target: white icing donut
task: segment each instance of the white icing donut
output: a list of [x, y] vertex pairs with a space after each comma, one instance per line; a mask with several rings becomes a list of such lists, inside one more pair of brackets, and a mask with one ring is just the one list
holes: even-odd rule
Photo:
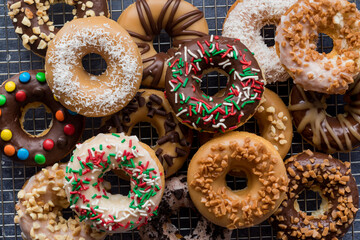
[[230, 10], [223, 26], [223, 36], [237, 38], [252, 51], [255, 53], [255, 56], [265, 74], [266, 79], [268, 83], [279, 82], [285, 81], [290, 77], [286, 70], [281, 66], [279, 58], [274, 47], [268, 47], [265, 43], [262, 36], [260, 35], [262, 27], [272, 24], [277, 26], [280, 21], [281, 16], [286, 12], [288, 8], [296, 2], [296, 0], [238, 0]]

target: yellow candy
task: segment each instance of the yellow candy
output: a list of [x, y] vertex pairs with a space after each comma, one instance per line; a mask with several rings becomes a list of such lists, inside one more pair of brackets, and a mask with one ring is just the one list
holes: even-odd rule
[[1, 131], [1, 138], [3, 141], [7, 141], [11, 140], [12, 136], [12, 132], [8, 129], [5, 129]]
[[5, 86], [5, 90], [8, 92], [13, 92], [15, 90], [16, 86], [16, 84], [12, 81], [10, 81], [6, 83]]
[[58, 101], [58, 100], [54, 94], [53, 96], [54, 100], [57, 101]]

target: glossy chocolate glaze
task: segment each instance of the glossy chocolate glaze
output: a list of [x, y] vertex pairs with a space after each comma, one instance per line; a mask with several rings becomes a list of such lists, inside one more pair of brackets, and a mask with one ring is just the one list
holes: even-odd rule
[[[1, 112], [0, 125], [0, 130], [8, 129], [12, 132], [12, 136], [11, 140], [7, 141], [0, 139], [0, 146], [2, 151], [6, 145], [12, 145], [16, 151], [14, 155], [8, 157], [13, 161], [27, 165], [34, 166], [39, 165], [34, 160], [36, 154], [41, 154], [45, 157], [46, 161], [42, 166], [46, 166], [51, 165], [59, 161], [71, 151], [80, 138], [84, 127], [85, 121], [84, 117], [80, 115], [71, 115], [60, 103], [55, 100], [51, 91], [46, 82], [42, 83], [36, 79], [36, 74], [44, 71], [40, 70], [28, 70], [32, 80], [26, 83], [21, 83], [19, 80], [20, 73], [5, 81], [0, 89], [0, 94], [6, 96], [6, 103], [0, 107]], [[37, 136], [31, 135], [23, 130], [21, 126], [23, 110], [27, 105], [33, 103], [41, 103], [51, 110], [53, 118], [49, 130]], [[20, 148], [24, 148], [28, 150], [30, 156], [25, 160], [21, 160], [17, 157], [17, 153]], [[54, 143], [52, 150], [45, 150], [43, 147], [43, 141], [50, 138]], [[16, 85], [16, 89], [12, 92], [7, 92], [4, 87], [8, 81], [13, 81]], [[15, 96], [18, 91], [24, 91], [26, 95], [26, 100], [21, 102], [16, 100]], [[73, 125], [75, 131], [71, 136], [65, 134], [64, 127], [69, 124]], [[57, 111], [61, 111], [64, 117], [64, 121], [59, 121], [55, 116]]]

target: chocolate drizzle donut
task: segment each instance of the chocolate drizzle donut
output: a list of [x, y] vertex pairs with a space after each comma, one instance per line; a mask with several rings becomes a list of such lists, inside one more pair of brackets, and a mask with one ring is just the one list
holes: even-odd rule
[[[286, 199], [282, 203], [278, 210], [270, 219], [272, 226], [278, 231], [277, 238], [282, 240], [315, 239], [340, 239], [347, 231], [355, 219], [359, 204], [359, 195], [356, 183], [351, 173], [349, 162], [344, 163], [337, 159], [325, 154], [312, 152], [308, 150], [286, 160], [285, 164], [290, 181]], [[319, 210], [310, 215], [300, 210], [297, 201], [298, 195], [306, 189], [311, 189], [320, 193], [322, 199], [322, 203]]]
[[[0, 89], [0, 129], [1, 133], [0, 146], [5, 155], [12, 159], [13, 161], [33, 166], [38, 165], [44, 166], [53, 164], [59, 161], [71, 151], [81, 136], [84, 126], [84, 117], [71, 113], [58, 102], [54, 98], [52, 93], [46, 82], [44, 71], [38, 70], [28, 70], [30, 71], [20, 73], [12, 77], [3, 83]], [[38, 135], [32, 135], [26, 132], [23, 125], [26, 111], [30, 108], [34, 108], [40, 105], [45, 105], [46, 110], [52, 113], [53, 117], [50, 127]]]
[[103, 126], [98, 130], [101, 132], [123, 132], [128, 135], [130, 135], [133, 128], [138, 122], [149, 122], [155, 127], [159, 135], [159, 138], [153, 148], [155, 151], [157, 156], [164, 167], [166, 176], [167, 177], [173, 174], [180, 169], [189, 154], [192, 141], [192, 131], [188, 128], [178, 122], [178, 121], [172, 114], [170, 105], [164, 97], [163, 92], [147, 89], [141, 89], [127, 106], [119, 112], [109, 117], [103, 118]]
[[9, 15], [13, 22], [15, 31], [20, 37], [25, 48], [32, 51], [36, 54], [42, 57], [45, 57], [49, 41], [53, 39], [59, 29], [55, 27], [53, 22], [51, 22], [48, 12], [51, 5], [58, 3], [63, 3], [76, 7], [73, 11], [74, 18], [84, 18], [94, 16], [110, 16], [109, 14], [107, 0], [59, 0], [55, 1], [43, 0], [8, 0], [7, 4], [9, 11]]
[[173, 44], [175, 46], [195, 38], [204, 36], [208, 34], [208, 27], [203, 12], [184, 0], [137, 0], [134, 4], [130, 5], [121, 15], [117, 22], [126, 29], [140, 48], [144, 65], [144, 72], [142, 85], [147, 87], [160, 88], [165, 88], [164, 75], [166, 71], [165, 60], [169, 58], [168, 54], [161, 52], [157, 53], [153, 46], [153, 41], [156, 35], [159, 35], [163, 29], [174, 39]]

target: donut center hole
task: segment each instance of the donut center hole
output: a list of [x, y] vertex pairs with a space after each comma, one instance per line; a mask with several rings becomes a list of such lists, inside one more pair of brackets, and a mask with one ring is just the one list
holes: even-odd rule
[[193, 233], [198, 223], [199, 219], [199, 213], [198, 213], [190, 208], [180, 208], [177, 212], [177, 214], [171, 214], [170, 218], [171, 222], [179, 231], [180, 235], [184, 236], [182, 237], [188, 236]]
[[154, 38], [153, 43], [153, 47], [158, 53], [160, 52], [164, 52], [166, 53], [172, 46], [172, 42], [171, 37], [167, 34], [165, 30], [161, 30], [160, 34], [159, 34]]
[[48, 11], [50, 21], [52, 21], [53, 22], [55, 27], [60, 28], [67, 22], [72, 20], [73, 18], [72, 10], [75, 8], [65, 3], [55, 3], [57, 4], [50, 5], [50, 7]]
[[246, 188], [247, 188], [247, 180], [246, 173], [242, 171], [234, 171], [234, 170], [232, 171], [226, 175], [226, 181], [227, 185], [231, 190], [236, 191], [242, 190]]
[[327, 109], [326, 110], [327, 113], [332, 116], [336, 116], [338, 114], [343, 114], [345, 111], [344, 107], [346, 104], [346, 102], [344, 100], [344, 95], [330, 95], [326, 100]]
[[260, 34], [263, 38], [263, 40], [268, 47], [271, 47], [275, 45], [275, 38], [276, 26], [274, 25], [269, 25], [271, 24], [267, 25], [266, 25], [260, 30]]
[[333, 42], [332, 38], [327, 35], [328, 34], [320, 33], [319, 36], [317, 44], [317, 50], [319, 53], [323, 53], [323, 52], [327, 54], [328, 53], [330, 53], [333, 49]]
[[32, 136], [40, 137], [48, 132], [52, 124], [52, 114], [50, 110], [47, 106], [42, 103], [34, 102], [36, 103], [31, 103], [27, 105], [22, 109], [22, 113], [20, 121], [21, 123], [21, 128], [28, 134]]
[[86, 55], [82, 58], [82, 64], [85, 71], [92, 75], [99, 76], [103, 74], [106, 71], [107, 67], [106, 61], [104, 59], [101, 55], [95, 53], [91, 53]]
[[130, 190], [130, 185], [129, 178], [125, 173], [123, 170], [113, 170], [106, 172], [103, 177], [104, 181], [103, 183], [102, 181], [102, 185], [106, 192], [113, 194], [120, 194], [124, 196], [127, 196]]
[[313, 190], [306, 189], [300, 193], [298, 199], [294, 201], [294, 206], [297, 211], [301, 211], [307, 213], [305, 214], [315, 216], [322, 215], [326, 211], [325, 207], [327, 203], [327, 200], [322, 198], [318, 190], [312, 189]]
[[207, 73], [202, 76], [201, 89], [207, 96], [213, 96], [222, 97], [225, 93], [224, 89], [227, 87], [228, 80], [228, 76], [223, 73], [224, 72], [216, 71], [212, 71]]
[[157, 141], [159, 137], [158, 134], [157, 129], [147, 122], [140, 122], [134, 126], [131, 132], [131, 135], [136, 135], [139, 139], [142, 142], [150, 146], [155, 146]]

